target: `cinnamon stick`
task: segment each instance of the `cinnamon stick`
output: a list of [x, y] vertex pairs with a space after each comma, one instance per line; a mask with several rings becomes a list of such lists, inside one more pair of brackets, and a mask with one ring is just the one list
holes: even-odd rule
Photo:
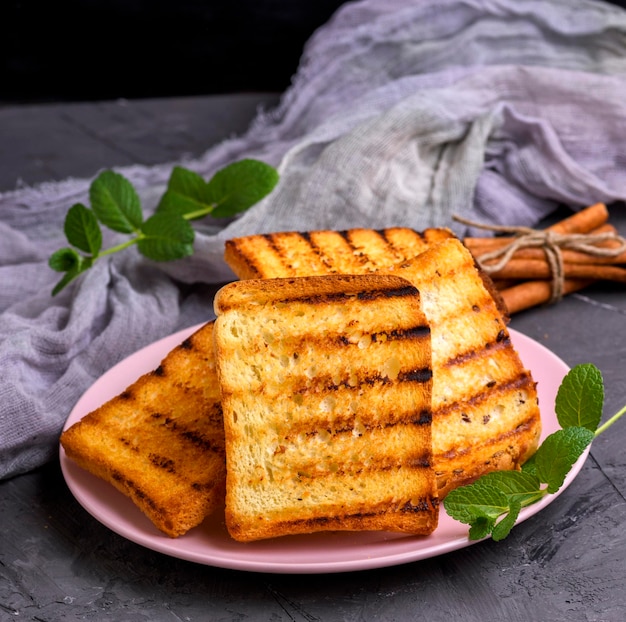
[[[626, 252], [610, 257], [593, 256], [583, 252], [567, 249], [561, 249], [563, 261], [568, 263], [619, 264], [626, 264]], [[474, 238], [465, 238], [464, 242], [473, 255], [478, 259], [485, 254], [502, 248], [510, 243], [511, 238], [494, 237], [490, 238]], [[545, 258], [545, 251], [540, 248], [521, 248], [514, 253], [511, 259], [540, 259]], [[588, 232], [589, 235], [600, 235], [608, 233], [618, 234], [614, 226], [607, 223]], [[621, 243], [616, 240], [608, 240], [597, 244], [598, 248], [617, 248]]]
[[[543, 259], [512, 259], [501, 269], [490, 274], [491, 278], [500, 279], [550, 279], [554, 276], [547, 260]], [[563, 262], [563, 275], [565, 279], [581, 279], [604, 280], [626, 283], [626, 269], [618, 266], [588, 263], [575, 263]]]
[[[544, 280], [531, 280], [509, 287], [505, 287], [499, 291], [511, 315], [520, 311], [549, 302], [553, 296], [552, 282]], [[577, 213], [547, 228], [551, 231], [564, 234], [571, 233], [588, 233], [606, 224], [609, 215], [608, 210], [604, 204], [598, 203], [584, 209]], [[566, 295], [582, 289], [593, 283], [596, 279], [567, 279], [563, 281], [562, 294]]]
[[[550, 282], [546, 280], [529, 281], [501, 290], [500, 294], [507, 308], [510, 315], [532, 307], [547, 303], [552, 298], [552, 286]], [[592, 284], [596, 280], [565, 279], [563, 286], [563, 296], [582, 289]]]
[[[582, 210], [546, 228], [546, 230], [561, 234], [576, 233], [588, 233], [599, 228], [607, 223], [609, 216], [608, 210], [605, 204], [601, 203], [597, 203]], [[478, 245], [494, 245], [488, 250], [494, 250], [510, 243], [514, 238], [510, 236], [499, 236], [501, 237], [483, 238], [478, 238], [468, 237], [464, 238], [464, 242], [470, 250]]]
[[572, 233], [588, 233], [607, 222], [609, 217], [609, 213], [605, 204], [601, 203], [596, 203], [546, 228], [548, 230], [557, 233], [565, 234]]

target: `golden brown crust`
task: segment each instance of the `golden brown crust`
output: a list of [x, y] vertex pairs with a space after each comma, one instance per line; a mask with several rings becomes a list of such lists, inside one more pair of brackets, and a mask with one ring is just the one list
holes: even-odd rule
[[332, 275], [317, 277], [241, 281], [227, 285], [216, 295], [216, 353], [224, 413], [227, 464], [226, 523], [232, 537], [241, 541], [326, 530], [379, 529], [421, 534], [431, 533], [437, 523], [437, 491], [431, 464], [430, 411], [430, 333], [419, 305], [419, 293], [403, 278], [381, 275]]
[[253, 235], [230, 239], [225, 243], [224, 259], [240, 279], [273, 278], [335, 274], [366, 274], [415, 256], [437, 243], [455, 235], [447, 228], [431, 228], [420, 232], [404, 227], [393, 227], [379, 230], [362, 228], [355, 228], [342, 231], [324, 230], [305, 232], [292, 231]]
[[155, 370], [143, 375], [123, 392], [84, 417], [61, 435], [61, 443], [67, 455], [81, 467], [110, 483], [133, 501], [161, 531], [172, 537], [179, 536], [200, 523], [210, 513], [223, 504], [225, 468], [222, 414], [213, 353], [213, 321], [204, 326], [169, 353]]
[[431, 328], [433, 343], [433, 441], [434, 463], [441, 497], [454, 488], [493, 470], [518, 468], [536, 450], [541, 430], [541, 422], [535, 383], [530, 373], [524, 366], [513, 345], [497, 301], [485, 286], [484, 276], [467, 248], [457, 238], [444, 241], [418, 256], [395, 267], [387, 272], [404, 277], [416, 286], [422, 295], [423, 307]]
[[[462, 242], [446, 229], [429, 229], [419, 235], [409, 229], [386, 230], [384, 237], [395, 250], [387, 254], [378, 240], [377, 251], [367, 249], [367, 234], [359, 229], [361, 242], [359, 264], [342, 259], [342, 253], [330, 254], [326, 261], [326, 271], [341, 272], [346, 269], [399, 275], [409, 280], [420, 291], [433, 332], [434, 386], [434, 449], [441, 494], [486, 472], [499, 468], [517, 468], [536, 449], [541, 427], [534, 382], [523, 366], [510, 341], [506, 326], [509, 320], [507, 309], [490, 278], [480, 267]], [[263, 277], [309, 274], [309, 263], [289, 264], [287, 249], [272, 246], [266, 236], [252, 237], [242, 243], [240, 254], [263, 265]], [[506, 413], [503, 426], [497, 428], [494, 422], [501, 419], [493, 415], [501, 410]], [[307, 237], [338, 240], [325, 231]], [[282, 238], [286, 246], [294, 236], [290, 235]], [[323, 248], [332, 247], [328, 241]]]

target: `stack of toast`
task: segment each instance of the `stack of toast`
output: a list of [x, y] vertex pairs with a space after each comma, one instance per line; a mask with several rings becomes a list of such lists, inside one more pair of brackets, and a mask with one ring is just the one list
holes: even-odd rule
[[60, 441], [70, 458], [127, 494], [165, 534], [177, 537], [225, 502], [227, 528], [235, 539], [245, 541], [311, 531], [379, 529], [426, 535], [436, 527], [438, 502], [449, 491], [490, 471], [517, 468], [536, 450], [541, 427], [535, 384], [510, 341], [505, 310], [468, 250], [448, 229], [395, 229], [272, 233], [233, 239], [226, 243], [225, 258], [239, 279], [220, 290], [215, 299], [216, 318], [170, 354], [156, 370], [64, 432]]
[[[506, 310], [488, 276], [481, 271], [470, 252], [448, 229], [428, 229], [421, 233], [399, 227], [380, 231], [356, 229], [343, 232], [279, 233], [232, 239], [226, 243], [225, 257], [239, 278], [271, 279], [278, 277], [296, 277], [311, 273], [391, 274], [404, 277], [420, 291], [422, 307], [432, 331], [433, 381], [433, 459], [441, 497], [457, 486], [473, 481], [486, 471], [517, 468], [534, 452], [540, 435], [541, 425], [535, 385], [530, 373], [524, 367], [508, 335]], [[285, 250], [288, 246], [300, 249], [298, 254]]]

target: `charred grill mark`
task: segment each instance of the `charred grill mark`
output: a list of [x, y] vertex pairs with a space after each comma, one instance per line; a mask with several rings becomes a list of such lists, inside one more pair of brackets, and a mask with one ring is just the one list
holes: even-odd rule
[[353, 240], [351, 236], [351, 230], [342, 230], [337, 232], [345, 241], [349, 248], [352, 253], [352, 256], [356, 259], [359, 264], [364, 265], [368, 263], [370, 259], [366, 253], [355, 245]]
[[381, 299], [400, 298], [410, 297], [419, 293], [413, 285], [408, 285], [400, 288], [382, 288], [352, 293], [340, 292], [325, 293], [312, 295], [306, 294], [301, 295], [287, 296], [276, 300], [276, 304], [304, 303], [312, 305], [326, 305], [334, 303], [341, 303], [356, 298], [361, 301], [366, 302], [373, 302]]
[[[353, 230], [349, 230], [341, 232], [355, 254], [363, 264], [370, 263], [374, 264], [378, 263], [369, 256], [368, 256], [366, 252], [356, 244], [353, 238], [354, 234]], [[371, 234], [377, 236], [383, 243], [386, 248], [387, 253], [399, 259], [404, 256], [402, 253], [397, 252], [396, 248], [391, 244], [386, 235], [387, 231], [386, 229], [371, 230]]]
[[[373, 343], [382, 343], [390, 341], [411, 340], [419, 340], [424, 339], [430, 336], [430, 327], [427, 325], [418, 325], [400, 329], [396, 329], [389, 331], [382, 331], [368, 335]], [[350, 340], [346, 335], [339, 335], [333, 340], [337, 345], [346, 346], [355, 345], [355, 342]], [[329, 343], [330, 339], [324, 336], [324, 343]]]
[[432, 465], [432, 456], [429, 449], [421, 453], [407, 456], [400, 460], [395, 456], [381, 457], [376, 461], [376, 465], [372, 467], [357, 463], [336, 464], [334, 468], [323, 469], [319, 462], [293, 464], [292, 468], [298, 472], [297, 478], [302, 481], [332, 477], [360, 476], [371, 471], [379, 472], [395, 472], [400, 469], [414, 471], [430, 469]]
[[148, 454], [148, 458], [153, 465], [158, 468], [163, 469], [172, 474], [176, 473], [175, 464], [173, 460], [164, 456], [153, 453]]
[[[385, 335], [388, 340], [413, 339], [421, 339], [430, 336], [431, 330], [429, 324], [424, 324], [402, 329], [397, 329], [384, 333], [378, 333]], [[371, 337], [375, 340], [377, 336], [376, 334]]]
[[[217, 444], [205, 437], [199, 432], [183, 426], [170, 416], [157, 412], [152, 412], [149, 416], [163, 425], [170, 431], [185, 441], [204, 451], [220, 454], [224, 452], [224, 448], [221, 444]], [[221, 420], [222, 412], [221, 405], [216, 404], [211, 408], [203, 415], [214, 420], [219, 417]]]
[[499, 384], [488, 391], [481, 390], [462, 402], [454, 402], [440, 408], [434, 413], [435, 417], [440, 418], [465, 407], [470, 410], [486, 400], [499, 394], [504, 394], [514, 390], [533, 386], [534, 382], [528, 372], [520, 372], [517, 376]]
[[164, 367], [160, 364], [158, 367], [154, 369], [152, 373], [154, 376], [161, 377], [165, 376], [166, 374]]
[[400, 371], [396, 380], [392, 380], [387, 376], [380, 373], [369, 374], [365, 376], [349, 375], [337, 382], [329, 375], [319, 376], [315, 379], [303, 378], [299, 381], [295, 381], [290, 392], [294, 395], [302, 395], [312, 393], [332, 393], [340, 390], [351, 391], [357, 394], [364, 387], [372, 387], [384, 385], [390, 385], [395, 382], [424, 384], [429, 382], [432, 378], [433, 373], [430, 367]]
[[431, 367], [424, 367], [426, 368], [416, 369], [404, 372], [400, 372], [397, 379], [401, 382], [411, 382], [424, 383], [428, 382], [432, 379], [433, 373]]
[[237, 256], [237, 260], [245, 265], [249, 274], [254, 274], [257, 278], [262, 276], [262, 267], [259, 261], [255, 261], [246, 253], [239, 250], [235, 241], [227, 240], [224, 245], [230, 249], [234, 249], [232, 252]]
[[120, 443], [124, 445], [136, 453], [139, 453], [139, 448], [135, 445], [128, 439], [125, 437], [119, 437], [119, 439]]
[[151, 497], [145, 493], [145, 491], [132, 480], [126, 477], [120, 472], [118, 470], [114, 470], [111, 474], [112, 479], [129, 492], [133, 496], [138, 499], [152, 510], [156, 512], [160, 511], [157, 505]]
[[[396, 247], [390, 238], [390, 229], [377, 229], [376, 232], [386, 243], [392, 251], [404, 255], [403, 250]], [[415, 234], [422, 242], [424, 239], [423, 235], [419, 232], [416, 231]]]
[[415, 287], [411, 285], [400, 288], [388, 289], [370, 290], [358, 293], [357, 298], [362, 301], [367, 301], [376, 300], [382, 298], [389, 298], [413, 296], [417, 291]]
[[[490, 355], [496, 352], [510, 347], [511, 343], [510, 338], [506, 333], [506, 331], [500, 331], [497, 336], [495, 342], [488, 342], [481, 348], [464, 352], [453, 358], [449, 359], [445, 362], [445, 367], [450, 367], [462, 364], [473, 359], [477, 359], [481, 357], [485, 354], [485, 351], [489, 351]], [[504, 333], [504, 338], [500, 335]]]
[[[289, 259], [285, 252], [285, 248], [280, 244], [284, 239], [284, 233], [279, 234], [264, 234], [261, 236], [265, 239], [272, 250], [280, 259], [283, 264], [291, 274], [296, 274], [300, 271], [292, 265], [293, 263]], [[304, 231], [293, 231], [291, 235], [298, 236], [307, 248], [320, 262], [330, 272], [335, 272], [332, 261], [325, 255], [323, 251], [314, 241], [311, 237], [310, 232]]]
[[329, 272], [336, 272], [336, 269], [331, 258], [326, 255], [323, 250], [311, 237], [310, 232], [299, 232], [299, 234], [303, 240], [307, 243], [312, 253], [316, 255], [322, 264], [327, 268]]
[[413, 419], [412, 423], [419, 425], [426, 425], [431, 424], [432, 420], [432, 411], [425, 409], [419, 413], [419, 419]]
[[437, 497], [422, 497], [416, 501], [412, 500], [407, 502], [399, 509], [402, 513], [413, 513], [430, 512], [434, 509], [438, 509], [439, 501]]
[[448, 459], [459, 457], [475, 452], [481, 447], [485, 447], [493, 445], [498, 445], [507, 439], [525, 433], [538, 423], [538, 416], [531, 416], [516, 426], [514, 429], [506, 431], [498, 436], [492, 436], [479, 443], [475, 442], [472, 446], [462, 450], [454, 449], [444, 452], [440, 455]]
[[[329, 436], [328, 440], [336, 439], [342, 436], [354, 435], [357, 418], [354, 414], [348, 414], [336, 417], [332, 428], [323, 428], [328, 424], [327, 420], [318, 425], [315, 421], [311, 420], [301, 424], [294, 424], [291, 428], [289, 433], [283, 436], [283, 440], [288, 443], [292, 443], [296, 437], [303, 437], [309, 440], [313, 439], [321, 433]], [[432, 416], [429, 410], [423, 410], [419, 412], [396, 413], [395, 418], [382, 422], [371, 423], [367, 421], [359, 420], [359, 428], [358, 436], [378, 430], [388, 430], [396, 426], [418, 427], [431, 425]], [[285, 453], [285, 445], [280, 445], [275, 453]]]
[[323, 516], [308, 518], [289, 520], [287, 524], [291, 526], [298, 525], [316, 527], [328, 527], [332, 529], [334, 525], [340, 525], [348, 521], [354, 520], [358, 521], [372, 519], [389, 514], [393, 512], [417, 514], [425, 513], [430, 514], [437, 510], [438, 506], [438, 499], [435, 497], [423, 497], [416, 500], [410, 500], [399, 503], [390, 499], [388, 501], [377, 504], [377, 508], [367, 512], [346, 512], [342, 514], [336, 514], [331, 517]]
[[276, 237], [271, 234], [263, 234], [262, 236], [267, 242], [273, 252], [280, 257], [284, 265], [293, 273], [293, 267], [291, 263], [286, 259], [282, 250], [280, 246], [277, 242], [280, 238]]
[[194, 346], [193, 341], [191, 337], [187, 337], [180, 345], [180, 348], [184, 350], [193, 350]]

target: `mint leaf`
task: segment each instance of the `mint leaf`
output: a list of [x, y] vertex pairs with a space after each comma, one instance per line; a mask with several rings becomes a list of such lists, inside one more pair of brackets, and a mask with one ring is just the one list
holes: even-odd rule
[[126, 233], [136, 232], [141, 226], [143, 218], [139, 197], [131, 183], [123, 176], [110, 170], [101, 173], [90, 185], [90, 196], [91, 206], [98, 220], [107, 227], [117, 232]]
[[470, 525], [469, 539], [479, 539], [491, 535], [494, 540], [500, 540], [507, 536], [514, 525], [522, 508], [531, 505], [546, 495], [556, 493], [562, 486], [573, 465], [595, 438], [626, 414], [626, 405], [601, 426], [597, 427], [600, 420], [604, 397], [603, 381], [600, 371], [590, 363], [574, 367], [567, 375], [558, 389], [555, 407], [562, 428], [551, 434], [544, 440], [535, 453], [522, 467], [521, 471], [500, 471], [484, 475], [471, 484], [454, 489], [443, 500], [444, 508], [452, 518]]
[[206, 182], [199, 174], [181, 167], [174, 167], [169, 179], [167, 189], [157, 207], [157, 212], [173, 212], [183, 215], [205, 215], [214, 209], [214, 200]]
[[51, 291], [53, 296], [63, 289], [66, 285], [92, 265], [93, 261], [92, 257], [84, 257], [71, 248], [63, 248], [53, 253], [49, 259], [49, 265], [53, 270], [66, 273]]
[[94, 256], [98, 254], [102, 245], [102, 233], [96, 217], [93, 212], [82, 204], [78, 203], [71, 207], [66, 216], [64, 226], [64, 232], [69, 243], [81, 250]]
[[555, 402], [555, 409], [560, 426], [564, 428], [575, 426], [583, 427], [595, 432], [602, 416], [604, 397], [603, 379], [600, 371], [593, 364], [587, 363], [572, 368], [564, 378], [558, 390]]
[[145, 256], [155, 261], [169, 261], [182, 258], [193, 253], [194, 231], [190, 224], [181, 216], [176, 213], [155, 213], [142, 224], [141, 235], [137, 243], [139, 252]]
[[[81, 255], [73, 249], [62, 249], [51, 256], [49, 262], [51, 269], [67, 273], [52, 291], [53, 296], [79, 274], [92, 266], [95, 259], [121, 251], [137, 243], [140, 254], [157, 261], [177, 260], [193, 253], [194, 231], [187, 222], [213, 213], [218, 216], [229, 216], [249, 208], [272, 190], [278, 180], [278, 171], [260, 161], [249, 159], [234, 163], [217, 172], [207, 184], [199, 174], [181, 167], [174, 167], [166, 190], [159, 203], [155, 214], [144, 223], [139, 196], [128, 179], [112, 170], [103, 171], [92, 181], [89, 191], [91, 209], [79, 203], [71, 207], [65, 219], [65, 233], [69, 243], [87, 255]], [[129, 239], [103, 250], [100, 223], [116, 232], [135, 235]]]
[[537, 476], [541, 482], [547, 484], [548, 493], [556, 493], [563, 483], [572, 466], [592, 441], [594, 437], [593, 432], [584, 427], [570, 427], [554, 432], [545, 439], [535, 454], [534, 461]]
[[483, 482], [479, 479], [473, 484], [454, 489], [448, 493], [444, 500], [444, 505], [448, 514], [453, 518], [467, 524], [483, 522], [485, 529], [488, 525], [492, 526], [500, 515], [508, 510], [509, 502], [506, 494], [495, 486]]
[[278, 182], [279, 176], [277, 171], [272, 167], [260, 161], [251, 159], [246, 159], [233, 163], [218, 171], [208, 183], [209, 191], [213, 201], [217, 206], [211, 214], [216, 217], [228, 217], [244, 211], [259, 201], [272, 191]]
[[[516, 522], [522, 507], [535, 502], [545, 494], [540, 488], [540, 482], [536, 477], [517, 471], [500, 471], [486, 474], [472, 484], [452, 490], [444, 499], [444, 507], [449, 515], [459, 521], [470, 525], [469, 536], [471, 540], [481, 539], [491, 534], [495, 541], [506, 537]], [[504, 516], [498, 523], [498, 518]]]
[[523, 506], [529, 505], [540, 499], [544, 494], [540, 489], [540, 481], [536, 475], [522, 471], [494, 471], [483, 476], [477, 481], [496, 487], [507, 495], [507, 499], [518, 502]]
[[77, 269], [81, 265], [82, 259], [80, 255], [72, 248], [63, 248], [54, 252], [50, 257], [48, 261], [49, 267], [58, 272], [66, 272]]
[[487, 537], [491, 534], [496, 522], [494, 518], [482, 516], [478, 516], [474, 521], [469, 523], [470, 525], [468, 536], [470, 540], [479, 540]]
[[496, 523], [492, 530], [492, 537], [494, 541], [499, 541], [505, 538], [510, 532], [518, 518], [522, 505], [519, 500], [514, 499], [510, 499], [510, 503], [507, 514], [500, 522]]

